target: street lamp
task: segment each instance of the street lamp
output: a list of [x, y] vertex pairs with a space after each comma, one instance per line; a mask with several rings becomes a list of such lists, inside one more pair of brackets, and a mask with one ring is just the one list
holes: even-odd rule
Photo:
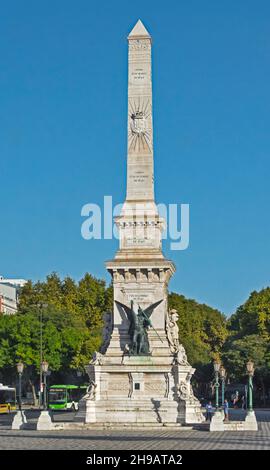
[[215, 380], [216, 398], [216, 409], [218, 409], [219, 405], [219, 374], [220, 366], [221, 366], [220, 362], [216, 361], [214, 362]]
[[248, 413], [251, 413], [253, 410], [253, 402], [252, 398], [253, 390], [253, 383], [252, 379], [254, 375], [255, 368], [254, 367], [254, 363], [250, 360], [249, 360], [246, 365], [249, 378], [248, 385], [249, 394]]
[[225, 383], [226, 371], [224, 367], [222, 365], [220, 368], [219, 374], [220, 373], [222, 389], [222, 406], [224, 405], [225, 395]]
[[42, 361], [41, 365], [41, 369], [43, 373], [44, 377], [44, 409], [47, 410], [47, 383], [46, 379], [48, 371], [49, 363], [45, 361]]
[[81, 370], [79, 369], [78, 368], [76, 372], [77, 378], [77, 380], [80, 385], [81, 383], [81, 378], [83, 374]]
[[[43, 309], [47, 308], [48, 306], [48, 304], [40, 302], [37, 306], [39, 310], [40, 330], [40, 364], [42, 364], [43, 358]], [[42, 367], [40, 367], [40, 408], [41, 406], [41, 399], [42, 381]]]
[[21, 399], [21, 380], [24, 367], [24, 364], [22, 362], [18, 362], [20, 363], [17, 363], [17, 370], [19, 377], [19, 409], [21, 412], [21, 404], [22, 400]]

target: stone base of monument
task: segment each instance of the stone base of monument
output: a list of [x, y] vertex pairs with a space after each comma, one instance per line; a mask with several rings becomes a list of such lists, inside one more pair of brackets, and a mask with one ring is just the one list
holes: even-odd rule
[[216, 411], [211, 421], [209, 430], [210, 432], [223, 431], [221, 432], [228, 431], [258, 431], [258, 426], [255, 414], [254, 412], [248, 412], [245, 421], [224, 421], [224, 415], [223, 411], [218, 410], [220, 411]]
[[25, 429], [27, 424], [27, 420], [25, 416], [24, 411], [20, 411], [19, 409], [15, 415], [12, 422], [12, 430], [16, 430]]
[[84, 423], [88, 426], [115, 427], [154, 427], [173, 426], [178, 427], [204, 421], [199, 401], [194, 397], [187, 375], [191, 377], [193, 369], [190, 365], [171, 365], [171, 358], [165, 357], [161, 358], [149, 356], [132, 356], [125, 358], [121, 364], [112, 364], [112, 357], [107, 364], [104, 356], [104, 364], [100, 365], [90, 364], [87, 369], [91, 383], [95, 384], [95, 389], [82, 399], [79, 404], [79, 410], [75, 415], [74, 423]]
[[192, 425], [187, 425], [185, 426], [180, 424], [152, 423], [126, 423], [128, 424], [120, 423], [89, 423], [67, 422], [59, 422], [54, 428], [54, 430], [78, 430], [80, 429], [85, 430], [106, 431], [104, 430], [121, 431], [126, 430], [131, 431], [166, 430], [175, 431], [190, 430], [194, 429]]
[[258, 430], [258, 424], [256, 418], [255, 412], [253, 411], [248, 411], [245, 420], [245, 430], [249, 430], [256, 431]]
[[224, 431], [224, 415], [223, 411], [217, 410], [219, 411], [215, 411], [214, 415], [212, 417], [209, 430], [212, 431]]
[[46, 431], [51, 430], [55, 428], [50, 411], [46, 410], [42, 411], [41, 412], [37, 422], [37, 430], [40, 431]]

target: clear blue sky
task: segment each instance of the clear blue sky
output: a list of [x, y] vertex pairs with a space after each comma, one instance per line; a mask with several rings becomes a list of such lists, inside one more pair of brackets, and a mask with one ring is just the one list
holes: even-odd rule
[[122, 1], [50, 0], [45, 2], [13, 0], [1, 3], [0, 28], [0, 174], [1, 178], [0, 191], [0, 274], [41, 280], [52, 271], [78, 279], [87, 271], [109, 280], [103, 263], [112, 257], [117, 247], [117, 241], [84, 241], [80, 234], [82, 204], [89, 202], [101, 203], [104, 195], [112, 194], [116, 204], [122, 202], [125, 195], [126, 161], [127, 51], [126, 36], [140, 17], [153, 37], [153, 66], [155, 177], [157, 202], [189, 203], [191, 212], [190, 245], [188, 250], [171, 252], [165, 243], [165, 254], [174, 261], [178, 269], [170, 285], [171, 289], [220, 309], [228, 315], [246, 299], [250, 291], [270, 285], [270, 220], [269, 216], [270, 142], [269, 124], [270, 96], [269, 78], [270, 68], [270, 1], [230, 0], [221, 3], [214, 0]]

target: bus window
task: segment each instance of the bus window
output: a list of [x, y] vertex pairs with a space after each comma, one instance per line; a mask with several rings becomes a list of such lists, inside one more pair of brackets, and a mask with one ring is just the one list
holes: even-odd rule
[[67, 399], [66, 394], [66, 390], [64, 389], [50, 389], [49, 392], [49, 403], [52, 404], [61, 404], [66, 403]]
[[16, 410], [16, 391], [14, 388], [10, 388], [1, 384], [0, 385], [0, 412], [4, 413], [9, 412], [12, 410]]

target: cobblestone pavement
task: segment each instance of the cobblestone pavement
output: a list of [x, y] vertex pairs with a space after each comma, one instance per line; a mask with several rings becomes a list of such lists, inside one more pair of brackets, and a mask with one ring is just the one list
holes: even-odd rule
[[[73, 431], [47, 431], [39, 432], [35, 430], [13, 431], [10, 428], [10, 417], [0, 416], [0, 449], [30, 449], [44, 450], [51, 449], [67, 449], [96, 451], [99, 450], [180, 450], [191, 449], [195, 450], [220, 449], [247, 449], [251, 450], [255, 449], [260, 450], [270, 449], [270, 410], [261, 410], [256, 412], [257, 418], [259, 422], [259, 432], [220, 432], [210, 433], [202, 429], [198, 430], [180, 430], [176, 431], [168, 430], [138, 431], [91, 431], [87, 430]], [[232, 417], [239, 419], [242, 411], [233, 410]], [[31, 418], [35, 420], [34, 413]]]

